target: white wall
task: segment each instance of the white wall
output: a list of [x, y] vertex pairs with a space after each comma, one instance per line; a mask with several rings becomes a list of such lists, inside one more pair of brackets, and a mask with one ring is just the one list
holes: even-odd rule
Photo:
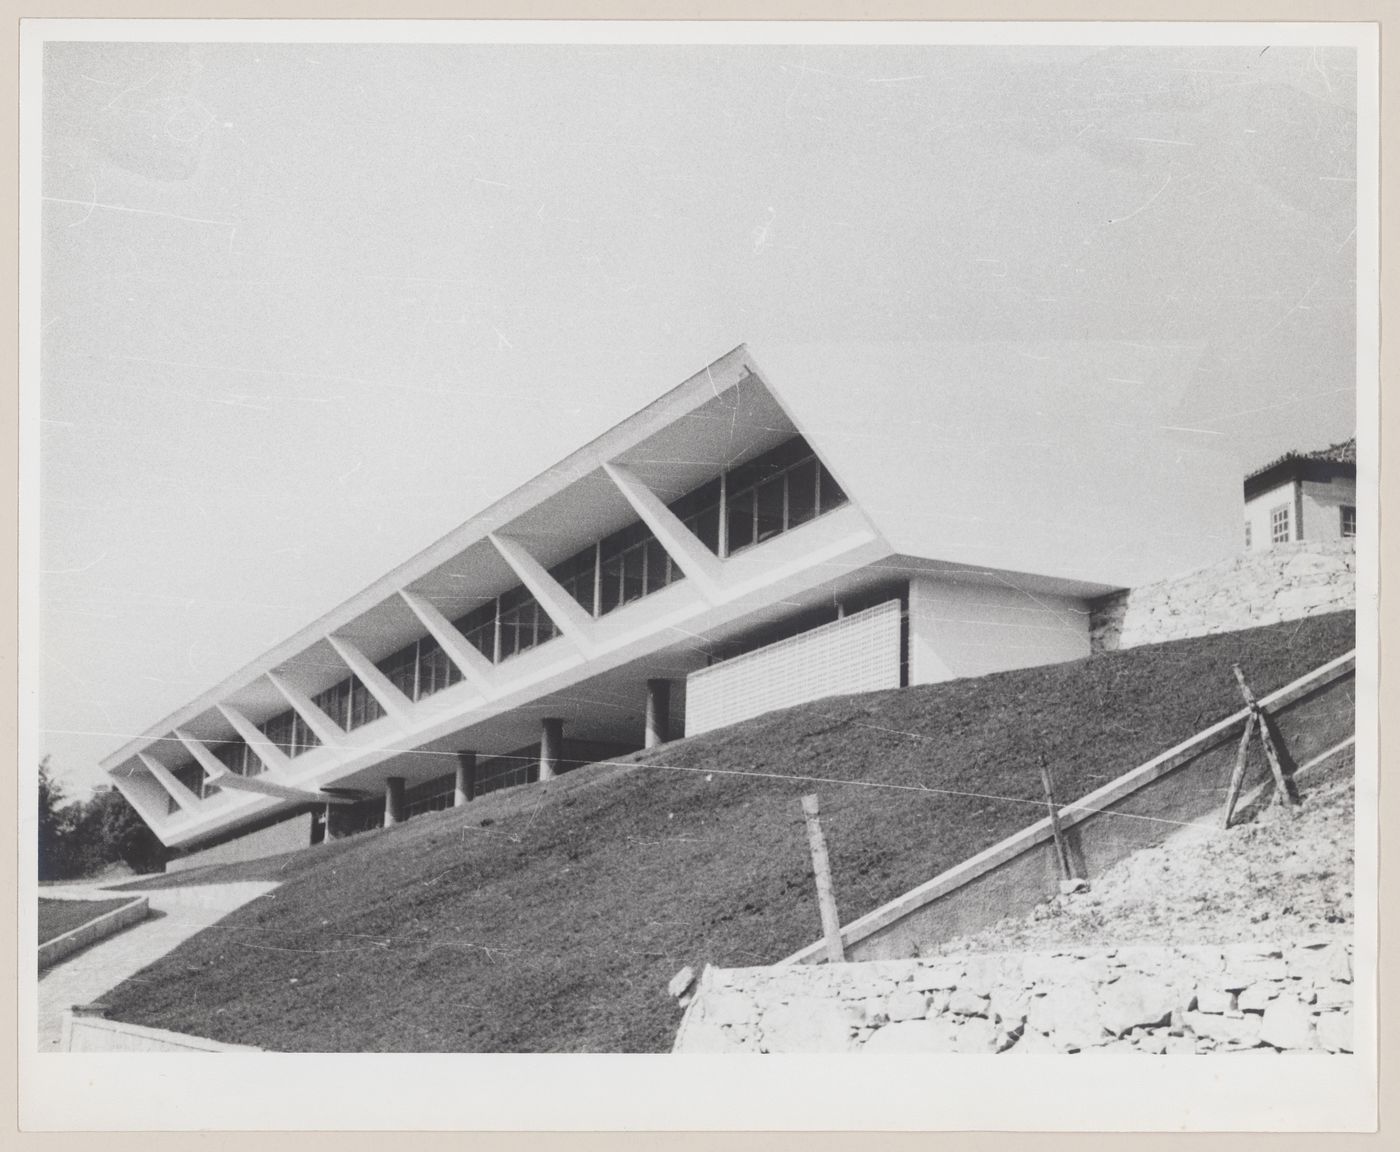
[[[1289, 543], [1298, 540], [1298, 496], [1296, 483], [1291, 480], [1257, 495], [1245, 503], [1245, 520], [1250, 526], [1250, 540], [1249, 551], [1266, 551], [1272, 547], [1272, 513], [1275, 508], [1286, 505], [1289, 509], [1290, 523]], [[1243, 548], [1243, 536], [1240, 543]]]
[[692, 736], [770, 711], [829, 696], [896, 688], [900, 686], [900, 638], [901, 608], [896, 599], [690, 674], [686, 686], [686, 737]]
[[1081, 599], [1022, 591], [1013, 587], [955, 582], [918, 575], [910, 583], [909, 628], [910, 684], [930, 683], [1087, 657], [1090, 653], [1088, 604]]
[[1356, 506], [1356, 486], [1354, 477], [1339, 477], [1329, 481], [1290, 481], [1257, 495], [1245, 504], [1245, 518], [1252, 530], [1251, 551], [1264, 551], [1272, 547], [1271, 512], [1281, 504], [1290, 507], [1290, 543], [1301, 540], [1311, 542], [1335, 541], [1341, 539], [1341, 505]]
[[204, 850], [195, 851], [187, 855], [171, 859], [167, 864], [166, 871], [172, 872], [210, 865], [240, 862], [259, 859], [308, 847], [311, 842], [312, 817], [310, 813], [303, 814]]
[[1356, 486], [1354, 477], [1339, 478], [1329, 482], [1302, 481], [1301, 488], [1303, 539], [1309, 541], [1332, 541], [1341, 539], [1341, 516], [1340, 509], [1343, 505], [1356, 506]]

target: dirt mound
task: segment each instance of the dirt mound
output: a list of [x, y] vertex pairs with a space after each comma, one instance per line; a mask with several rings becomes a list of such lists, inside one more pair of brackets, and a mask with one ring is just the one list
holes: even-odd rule
[[1090, 891], [1056, 898], [1026, 918], [1009, 918], [981, 932], [944, 943], [937, 953], [1041, 950], [1063, 945], [1193, 944], [1350, 935], [1353, 922], [1354, 833], [1354, 754], [1349, 748], [1300, 778], [1302, 804], [1296, 820], [1279, 806], [1244, 812], [1227, 832], [1216, 821], [1189, 826], [1154, 848], [1144, 849], [1091, 880]]

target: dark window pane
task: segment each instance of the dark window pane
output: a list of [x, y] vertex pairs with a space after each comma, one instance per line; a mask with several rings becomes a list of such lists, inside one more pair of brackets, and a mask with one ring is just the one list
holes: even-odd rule
[[669, 556], [660, 542], [653, 539], [646, 546], [647, 561], [646, 590], [648, 595], [666, 586], [670, 582], [669, 567]]
[[504, 659], [514, 654], [517, 650], [519, 632], [516, 615], [513, 611], [510, 615], [503, 614], [500, 623], [500, 657]]
[[538, 643], [542, 644], [558, 636], [559, 632], [553, 621], [541, 606], [538, 615]]
[[711, 552], [719, 555], [719, 509], [717, 504], [702, 511], [687, 525], [696, 536]]
[[825, 466], [820, 464], [820, 511], [824, 513], [847, 502], [847, 497]]
[[409, 699], [415, 699], [415, 670], [417, 662], [417, 644], [411, 644], [381, 661], [377, 665], [387, 678]]
[[625, 604], [638, 599], [645, 593], [644, 572], [645, 547], [635, 547], [623, 554], [623, 583], [622, 599]]
[[601, 568], [601, 580], [599, 613], [605, 614], [615, 609], [620, 602], [622, 566], [621, 557], [614, 556], [603, 561]]
[[814, 458], [810, 458], [788, 473], [788, 526], [793, 527], [811, 520], [816, 514], [816, 504], [817, 464]]
[[728, 506], [728, 551], [732, 553], [754, 542], [754, 494], [751, 489], [730, 498]]
[[781, 533], [784, 528], [784, 494], [785, 486], [783, 477], [779, 476], [762, 484], [756, 491], [757, 521], [757, 541], [763, 541]]

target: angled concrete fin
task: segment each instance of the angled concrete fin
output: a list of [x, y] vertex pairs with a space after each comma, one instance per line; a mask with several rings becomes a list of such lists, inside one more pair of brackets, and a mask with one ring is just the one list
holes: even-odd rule
[[322, 745], [333, 748], [342, 744], [345, 733], [311, 698], [276, 672], [269, 671], [265, 674], [269, 680], [318, 737]]
[[245, 715], [238, 709], [230, 705], [218, 704], [217, 708], [269, 770], [287, 770], [291, 763], [290, 758], [274, 743]]
[[463, 674], [464, 678], [486, 697], [495, 695], [495, 668], [491, 661], [475, 648], [435, 605], [421, 596], [404, 589], [399, 589], [400, 596]]
[[488, 537], [498, 552], [566, 637], [575, 643], [588, 655], [594, 651], [595, 622], [590, 614], [563, 588], [519, 541], [495, 532]]
[[623, 465], [604, 462], [604, 469], [636, 513], [690, 579], [694, 580], [707, 599], [715, 603], [723, 592], [723, 562], [706, 547], [644, 482]]
[[328, 634], [327, 640], [347, 666], [361, 682], [391, 719], [405, 726], [411, 721], [413, 702], [348, 638]]
[[201, 799], [177, 779], [163, 763], [144, 751], [138, 753], [139, 758], [155, 778], [175, 800], [181, 809], [190, 812], [196, 812], [200, 809]]

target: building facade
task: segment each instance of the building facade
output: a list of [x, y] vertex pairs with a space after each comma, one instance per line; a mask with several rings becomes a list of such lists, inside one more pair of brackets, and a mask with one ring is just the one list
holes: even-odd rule
[[[189, 852], [216, 846], [221, 860], [288, 842], [284, 822], [309, 843], [423, 813], [807, 700], [1073, 659], [1089, 655], [1089, 600], [1132, 584], [1192, 569], [1227, 555], [1237, 532], [1239, 489], [1227, 462], [1157, 443], [1045, 438], [999, 409], [993, 422], [1007, 452], [980, 477], [974, 452], [956, 450], [974, 426], [953, 395], [929, 384], [926, 349], [903, 365], [908, 378], [855, 388], [823, 357], [781, 384], [741, 345], [107, 757], [102, 768], [166, 845]], [[1149, 523], [1140, 514], [1145, 499], [1161, 510]]]
[[1245, 550], [1265, 550], [1279, 544], [1307, 541], [1319, 542], [1353, 538], [1356, 533], [1356, 442], [1353, 438], [1313, 453], [1290, 452], [1245, 477]]

